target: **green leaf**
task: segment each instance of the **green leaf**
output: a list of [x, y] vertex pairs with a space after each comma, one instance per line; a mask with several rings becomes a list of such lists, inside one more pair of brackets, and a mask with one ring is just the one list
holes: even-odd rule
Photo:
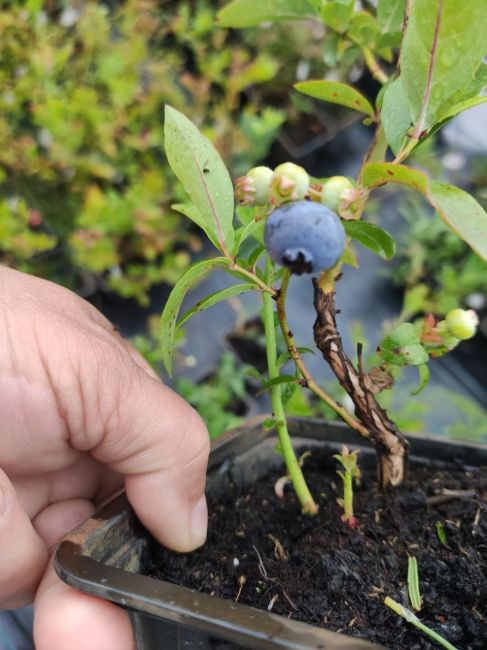
[[435, 525], [435, 530], [440, 544], [445, 545], [447, 541], [445, 528], [442, 522], [436, 520]]
[[421, 343], [419, 337], [416, 327], [410, 323], [404, 323], [399, 326], [389, 335], [384, 338], [377, 350], [380, 357], [387, 363], [400, 366], [415, 365], [419, 366], [427, 363], [429, 359], [427, 352]]
[[344, 250], [341, 256], [340, 260], [343, 264], [347, 264], [357, 269], [359, 268], [359, 264], [356, 256], [354, 251], [351, 246], [347, 246]]
[[400, 76], [413, 122], [419, 123], [422, 131], [433, 126], [450, 98], [463, 89], [467, 90], [487, 50], [487, 13], [485, 3], [478, 0], [424, 0], [412, 3], [400, 55]]
[[391, 259], [395, 253], [396, 247], [394, 238], [386, 231], [378, 226], [361, 220], [355, 221], [345, 221], [344, 225], [347, 235], [351, 237], [370, 250], [385, 259]]
[[408, 566], [407, 579], [409, 599], [412, 607], [415, 611], [420, 611], [422, 607], [422, 599], [419, 587], [419, 579], [417, 559], [413, 556], [408, 556]]
[[467, 89], [463, 88], [451, 97], [447, 105], [445, 105], [444, 110], [446, 112], [448, 108], [463, 101], [476, 97], [484, 90], [487, 85], [487, 63], [482, 62], [476, 71], [473, 79]]
[[379, 0], [377, 7], [377, 18], [381, 27], [382, 33], [393, 33], [400, 32], [402, 28], [404, 18], [405, 6], [405, 0]]
[[256, 285], [252, 283], [246, 283], [231, 286], [208, 295], [197, 303], [183, 315], [177, 324], [176, 328], [178, 329], [195, 314], [203, 311], [215, 305], [228, 299], [246, 292], [256, 289]]
[[321, 16], [324, 24], [330, 27], [334, 30], [341, 33], [346, 32], [354, 10], [355, 0], [336, 0], [324, 3], [321, 12]]
[[306, 95], [328, 102], [342, 105], [347, 107], [367, 114], [374, 117], [374, 109], [368, 100], [360, 93], [351, 86], [340, 82], [325, 80], [312, 80], [295, 84], [293, 88]]
[[172, 375], [172, 359], [177, 316], [184, 298], [189, 288], [206, 273], [215, 268], [228, 266], [230, 262], [229, 259], [221, 257], [198, 262], [189, 267], [173, 288], [162, 313], [160, 324], [160, 339], [163, 362], [169, 374]]
[[454, 105], [445, 112], [440, 115], [438, 119], [439, 122], [443, 122], [449, 119], [462, 112], [480, 104], [487, 102], [487, 96], [478, 96], [465, 100]]
[[191, 220], [195, 223], [204, 231], [207, 236], [217, 249], [221, 249], [218, 240], [215, 235], [208, 227], [208, 225], [204, 219], [201, 214], [195, 206], [191, 204], [175, 204], [170, 207], [174, 210], [182, 214]]
[[318, 13], [315, 3], [309, 0], [233, 0], [219, 11], [217, 15], [217, 24], [222, 27], [242, 28], [259, 25], [264, 22], [276, 22], [281, 20], [314, 18], [318, 18]]
[[[292, 359], [292, 357], [288, 351], [287, 351], [280, 354], [277, 358], [277, 365], [279, 368]], [[307, 354], [311, 354], [315, 355], [317, 353], [313, 349], [305, 347], [298, 347], [297, 350], [300, 355]]]
[[365, 167], [362, 179], [365, 186], [369, 188], [377, 187], [392, 182], [406, 185], [423, 194], [428, 201], [437, 211], [442, 220], [480, 256], [487, 261], [487, 214], [479, 203], [470, 195], [457, 187], [437, 181], [430, 180], [424, 173], [406, 166], [389, 163], [371, 163]]
[[232, 256], [236, 256], [242, 244], [248, 237], [253, 236], [257, 239], [258, 242], [262, 242], [265, 225], [265, 220], [261, 220], [259, 221], [254, 221], [250, 222], [246, 225], [236, 230], [235, 235], [235, 242], [234, 247], [232, 251]]
[[293, 375], [279, 375], [278, 377], [274, 377], [272, 380], [263, 382], [264, 390], [257, 394], [260, 395], [269, 390], [274, 386], [279, 385], [292, 383], [295, 384], [297, 383], [297, 378]]
[[411, 395], [416, 395], [420, 393], [425, 387], [429, 381], [430, 377], [430, 373], [428, 364], [427, 363], [418, 366], [418, 370], [420, 378], [420, 382], [419, 386], [415, 390], [411, 392]]
[[266, 253], [266, 248], [262, 245], [258, 245], [250, 255], [248, 259], [247, 264], [249, 268], [253, 268], [257, 263], [260, 258]]
[[234, 194], [233, 185], [228, 171], [219, 154], [209, 140], [199, 132], [197, 128], [187, 117], [169, 106], [166, 106], [165, 117], [165, 149], [170, 166], [188, 194], [200, 215], [198, 219], [206, 224], [205, 230], [212, 232], [220, 250], [226, 254], [232, 249], [234, 241], [233, 219], [234, 213]]
[[370, 14], [364, 11], [360, 11], [355, 13], [351, 19], [347, 34], [357, 45], [367, 47], [374, 48], [377, 40], [380, 35], [380, 26], [374, 17]]
[[392, 151], [397, 155], [404, 145], [406, 136], [412, 125], [412, 118], [406, 100], [401, 79], [400, 77], [389, 83], [384, 89], [381, 100], [381, 123], [383, 127], [387, 141]]

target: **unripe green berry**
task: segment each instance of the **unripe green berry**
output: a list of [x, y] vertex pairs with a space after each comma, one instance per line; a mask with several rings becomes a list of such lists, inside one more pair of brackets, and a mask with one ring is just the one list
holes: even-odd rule
[[475, 335], [478, 324], [478, 315], [472, 310], [465, 310], [457, 308], [450, 311], [445, 318], [445, 322], [449, 332], [458, 339], [462, 340], [466, 340], [471, 338]]
[[323, 183], [321, 194], [321, 202], [335, 212], [339, 213], [340, 206], [341, 202], [349, 196], [354, 187], [353, 183], [347, 178], [343, 176], [333, 176]]
[[250, 180], [252, 186], [255, 191], [254, 198], [254, 203], [257, 205], [266, 205], [269, 201], [269, 192], [271, 179], [273, 175], [273, 170], [265, 166], [253, 167], [247, 174], [247, 176]]
[[308, 173], [300, 166], [290, 162], [278, 165], [275, 169], [271, 180], [270, 191], [270, 201], [273, 205], [278, 206], [288, 202], [294, 202], [304, 199], [309, 189], [310, 179]]

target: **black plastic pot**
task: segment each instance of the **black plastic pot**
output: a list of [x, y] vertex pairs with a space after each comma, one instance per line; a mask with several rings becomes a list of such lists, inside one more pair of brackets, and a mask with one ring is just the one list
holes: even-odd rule
[[[55, 556], [55, 567], [61, 578], [69, 584], [83, 591], [117, 603], [128, 610], [132, 621], [139, 650], [196, 648], [200, 649], [225, 650], [244, 648], [274, 650], [377, 650], [382, 646], [292, 620], [229, 601], [221, 600], [205, 594], [143, 575], [151, 566], [151, 558], [156, 542], [138, 521], [125, 497], [121, 495], [73, 532], [60, 545]], [[274, 449], [276, 441], [274, 434], [264, 430], [260, 419], [247, 427], [229, 432], [214, 442], [209, 465], [208, 490], [217, 494], [224, 489], [229, 479], [241, 485], [253, 483], [272, 467], [278, 467], [282, 462]], [[472, 466], [487, 465], [487, 445], [470, 445], [433, 438], [412, 437], [411, 441], [411, 461], [438, 467], [454, 462]], [[329, 423], [319, 420], [291, 418], [289, 424], [296, 446], [308, 448], [328, 446], [335, 451], [343, 442], [359, 446], [356, 434], [340, 423]], [[370, 448], [362, 448], [362, 461], [374, 462], [374, 454]]]

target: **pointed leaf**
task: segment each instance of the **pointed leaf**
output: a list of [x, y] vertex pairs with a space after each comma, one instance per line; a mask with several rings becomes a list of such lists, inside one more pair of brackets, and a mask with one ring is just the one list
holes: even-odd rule
[[247, 225], [243, 226], [235, 231], [235, 242], [234, 247], [232, 251], [232, 255], [235, 256], [237, 255], [241, 245], [248, 237], [253, 236], [260, 242], [262, 243], [263, 239], [263, 235], [265, 226], [265, 220], [259, 221], [250, 221]]
[[424, 347], [421, 343], [419, 337], [416, 327], [410, 323], [404, 323], [399, 326], [390, 334], [384, 338], [377, 350], [380, 357], [387, 363], [398, 366], [417, 365], [419, 366], [428, 363], [429, 357]]
[[383, 91], [381, 107], [381, 120], [387, 141], [392, 151], [397, 155], [405, 143], [406, 135], [413, 124], [412, 118], [406, 100], [402, 83], [401, 78], [399, 77], [387, 85]]
[[428, 382], [430, 378], [430, 373], [429, 368], [427, 363], [417, 366], [420, 378], [420, 384], [415, 390], [411, 392], [411, 395], [416, 395], [420, 393], [424, 389]]
[[432, 181], [422, 172], [403, 165], [388, 163], [371, 163], [365, 167], [362, 179], [363, 184], [369, 188], [377, 187], [392, 182], [406, 185], [423, 194], [428, 201], [436, 210], [444, 222], [476, 251], [487, 262], [487, 214], [479, 203], [470, 195], [457, 187], [437, 181]]
[[189, 288], [206, 273], [215, 268], [228, 266], [231, 261], [226, 258], [221, 257], [198, 262], [189, 267], [173, 288], [162, 313], [160, 325], [160, 339], [163, 362], [169, 374], [172, 375], [172, 359], [177, 316], [184, 298]]
[[294, 88], [303, 94], [328, 102], [342, 105], [347, 107], [367, 114], [372, 117], [374, 116], [374, 109], [368, 100], [360, 93], [351, 86], [340, 82], [325, 80], [311, 80], [309, 81], [301, 82], [294, 85]]
[[218, 240], [213, 232], [209, 229], [205, 220], [197, 208], [191, 204], [175, 204], [170, 207], [176, 211], [182, 214], [198, 225], [204, 232], [217, 249], [221, 249]]
[[219, 154], [211, 143], [185, 115], [166, 105], [165, 118], [165, 149], [170, 166], [191, 198], [203, 221], [218, 243], [221, 251], [227, 253], [231, 250], [234, 242], [233, 216], [234, 212], [234, 194], [233, 185], [228, 171]]
[[222, 27], [242, 28], [259, 25], [264, 22], [276, 22], [282, 20], [295, 19], [318, 18], [318, 13], [314, 2], [305, 0], [233, 0], [219, 11], [217, 15], [217, 24]]
[[258, 396], [269, 390], [274, 386], [278, 385], [287, 384], [291, 383], [296, 384], [297, 380], [295, 376], [291, 375], [279, 375], [278, 377], [274, 377], [272, 380], [263, 382], [264, 390], [258, 393]]
[[454, 105], [445, 112], [440, 115], [438, 119], [439, 122], [443, 122], [448, 119], [449, 119], [462, 112], [480, 104], [487, 102], [487, 96], [478, 96], [465, 100]]
[[248, 291], [255, 290], [256, 284], [248, 283], [246, 284], [240, 284], [231, 286], [213, 293], [207, 296], [201, 300], [183, 315], [177, 324], [177, 330], [195, 314], [203, 311], [219, 303]]
[[321, 16], [324, 24], [330, 27], [335, 31], [342, 33], [346, 31], [354, 10], [355, 0], [335, 0], [324, 3], [323, 7], [321, 11]]
[[386, 231], [378, 226], [361, 220], [355, 221], [345, 221], [344, 225], [347, 235], [351, 237], [370, 250], [385, 259], [390, 259], [395, 255], [396, 246], [394, 238]]
[[419, 2], [412, 2], [401, 50], [400, 61], [401, 78], [407, 101], [414, 124], [419, 121], [421, 130], [428, 129], [435, 124], [439, 115], [451, 97], [463, 89], [468, 88], [487, 50], [487, 13], [485, 3], [477, 0], [423, 0]]
[[405, 0], [378, 0], [377, 11], [377, 17], [383, 33], [396, 33], [401, 31], [404, 18], [405, 6]]

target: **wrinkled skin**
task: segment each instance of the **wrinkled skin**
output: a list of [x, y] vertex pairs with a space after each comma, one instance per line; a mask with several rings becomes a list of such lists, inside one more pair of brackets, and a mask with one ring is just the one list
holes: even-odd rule
[[56, 578], [49, 557], [54, 545], [69, 531], [93, 513], [95, 509], [123, 487], [142, 522], [163, 543], [179, 551], [188, 551], [202, 544], [206, 536], [207, 513], [204, 489], [209, 443], [208, 432], [196, 412], [168, 388], [164, 387], [143, 359], [122, 338], [101, 314], [73, 293], [52, 284], [0, 266], [0, 608], [17, 608], [35, 600], [34, 636], [37, 650], [132, 650], [134, 642], [127, 614], [116, 606], [75, 591]]

